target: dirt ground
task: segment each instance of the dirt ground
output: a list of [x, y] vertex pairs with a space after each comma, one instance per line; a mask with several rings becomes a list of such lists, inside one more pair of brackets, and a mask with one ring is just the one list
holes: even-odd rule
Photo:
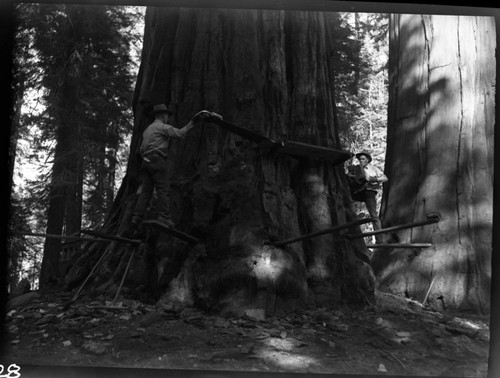
[[[392, 295], [377, 293], [377, 306], [360, 311], [344, 309], [333, 311], [319, 308], [276, 318], [265, 318], [258, 311], [243, 318], [224, 318], [203, 313], [194, 309], [185, 309], [181, 311], [167, 310], [132, 300], [111, 303], [103, 299], [82, 298], [68, 305], [71, 295], [64, 292], [46, 294], [31, 292], [15, 302], [8, 303], [6, 323], [9, 338], [1, 361], [6, 370], [10, 363], [19, 365], [21, 376], [38, 376], [35, 370], [49, 372], [47, 376], [57, 376], [58, 370], [50, 371], [46, 366], [86, 366], [152, 369], [147, 371], [162, 371], [156, 369], [214, 372], [279, 372], [411, 376], [487, 377], [489, 341], [489, 318], [446, 315], [423, 308], [419, 303]], [[143, 370], [125, 369], [129, 376], [143, 376]], [[85, 376], [86, 370], [71, 370], [73, 376]]]

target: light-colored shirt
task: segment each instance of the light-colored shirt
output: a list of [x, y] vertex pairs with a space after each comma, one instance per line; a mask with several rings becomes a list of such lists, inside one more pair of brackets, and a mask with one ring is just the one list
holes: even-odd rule
[[143, 140], [140, 148], [140, 152], [143, 157], [153, 152], [157, 152], [164, 157], [167, 157], [169, 144], [171, 138], [184, 138], [187, 134], [194, 126], [191, 121], [182, 128], [180, 129], [164, 123], [161, 120], [157, 119], [147, 127], [143, 134]]
[[[370, 179], [376, 178], [379, 182], [384, 182], [388, 181], [386, 176], [381, 170], [376, 167], [369, 164], [368, 164], [364, 167], [363, 171], [366, 179], [370, 184]], [[377, 184], [375, 184], [374, 187], [370, 187], [370, 185], [367, 185], [367, 190], [371, 190], [376, 191]]]

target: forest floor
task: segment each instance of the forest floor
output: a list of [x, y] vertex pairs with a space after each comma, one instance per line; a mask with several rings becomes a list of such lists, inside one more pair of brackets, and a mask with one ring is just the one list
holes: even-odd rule
[[[132, 300], [125, 300], [113, 304], [102, 299], [82, 298], [68, 305], [71, 295], [66, 292], [45, 293], [31, 292], [7, 304], [6, 327], [8, 338], [4, 355], [0, 361], [5, 367], [12, 363], [20, 366], [21, 376], [43, 376], [34, 374], [37, 368], [47, 372], [47, 365], [56, 366], [46, 376], [66, 376], [58, 374], [56, 367], [74, 366], [89, 366], [152, 369], [146, 374], [163, 369], [210, 372], [211, 376], [217, 372], [280, 372], [412, 376], [483, 377], [487, 376], [489, 344], [489, 318], [444, 314], [423, 308], [419, 303], [403, 298], [377, 292], [377, 306], [360, 311], [346, 310], [328, 311], [323, 308], [290, 314], [279, 318], [264, 318], [257, 312], [243, 318], [226, 318], [208, 315], [193, 309], [179, 311], [167, 310]], [[99, 376], [93, 371], [87, 375], [84, 367], [77, 376]]]

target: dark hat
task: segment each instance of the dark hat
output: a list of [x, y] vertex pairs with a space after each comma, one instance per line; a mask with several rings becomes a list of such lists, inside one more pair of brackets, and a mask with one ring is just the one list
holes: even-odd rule
[[154, 115], [160, 113], [167, 113], [170, 115], [174, 114], [173, 113], [172, 111], [168, 109], [168, 107], [164, 104], [158, 104], [153, 107], [153, 109], [152, 114]]
[[360, 156], [364, 155], [368, 160], [368, 162], [371, 162], [372, 161], [372, 157], [368, 152], [364, 151], [358, 153], [354, 156], [359, 159]]

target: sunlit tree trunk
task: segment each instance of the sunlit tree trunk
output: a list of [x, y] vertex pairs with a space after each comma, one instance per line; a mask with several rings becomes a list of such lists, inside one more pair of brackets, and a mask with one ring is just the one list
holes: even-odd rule
[[[179, 228], [197, 236], [203, 241], [194, 248], [167, 235], [148, 239], [145, 250], [137, 254], [125, 285], [156, 294], [161, 303], [191, 305], [225, 313], [238, 313], [251, 308], [263, 309], [268, 313], [291, 310], [307, 303], [336, 306], [342, 303], [365, 304], [373, 300], [373, 277], [369, 266], [358, 259], [354, 252], [366, 253], [363, 243], [352, 244], [328, 234], [278, 249], [267, 243], [344, 223], [355, 219], [342, 168], [311, 160], [300, 160], [259, 149], [255, 143], [208, 123], [192, 131], [187, 139], [172, 141], [168, 161], [172, 177], [172, 204], [173, 218]], [[225, 119], [274, 139], [291, 140], [340, 149], [333, 96], [330, 29], [327, 14], [314, 12], [148, 8], [142, 59], [135, 95], [135, 125], [127, 174], [104, 230], [111, 233], [121, 233], [128, 225], [139, 185], [137, 152], [142, 132], [151, 121], [146, 112], [148, 106], [164, 102], [175, 110], [174, 125], [183, 126], [198, 110], [207, 109], [221, 113]], [[117, 245], [96, 273], [95, 286], [107, 289], [120, 278], [127, 255]], [[67, 277], [69, 283], [83, 279], [102, 250], [94, 246], [79, 261]], [[154, 217], [154, 204], [147, 215]], [[116, 272], [110, 281], [109, 270]]]
[[496, 38], [494, 17], [392, 15], [390, 26], [390, 91], [386, 170], [389, 181], [384, 192], [382, 207], [382, 216], [384, 227], [424, 219], [428, 213], [438, 212], [442, 218], [438, 224], [397, 232], [391, 235], [392, 240], [404, 242], [431, 242], [434, 246], [425, 250], [378, 250], [372, 261], [381, 289], [407, 295], [422, 302], [430, 287], [429, 303], [438, 308], [470, 309], [485, 312], [489, 309], [491, 270], [493, 183], [493, 133], [495, 121], [495, 90], [496, 68], [495, 58]]
[[[19, 82], [17, 83], [15, 94], [14, 108], [11, 115], [9, 149], [8, 164], [8, 170], [9, 176], [7, 180], [10, 185], [8, 187], [13, 187], [14, 182], [13, 178], [16, 156], [17, 142], [19, 134], [19, 125], [21, 113], [21, 107], [23, 103], [24, 89], [24, 79], [21, 74], [14, 77], [19, 77]], [[17, 284], [19, 264], [19, 256], [18, 251], [14, 248], [12, 248], [13, 244], [12, 239], [9, 242], [11, 246], [7, 250], [8, 256], [7, 260], [10, 265], [6, 271], [8, 274], [8, 278], [7, 282], [11, 290]], [[9, 209], [9, 220], [12, 216], [13, 206], [11, 205]], [[7, 198], [11, 199], [13, 193], [9, 193]]]

